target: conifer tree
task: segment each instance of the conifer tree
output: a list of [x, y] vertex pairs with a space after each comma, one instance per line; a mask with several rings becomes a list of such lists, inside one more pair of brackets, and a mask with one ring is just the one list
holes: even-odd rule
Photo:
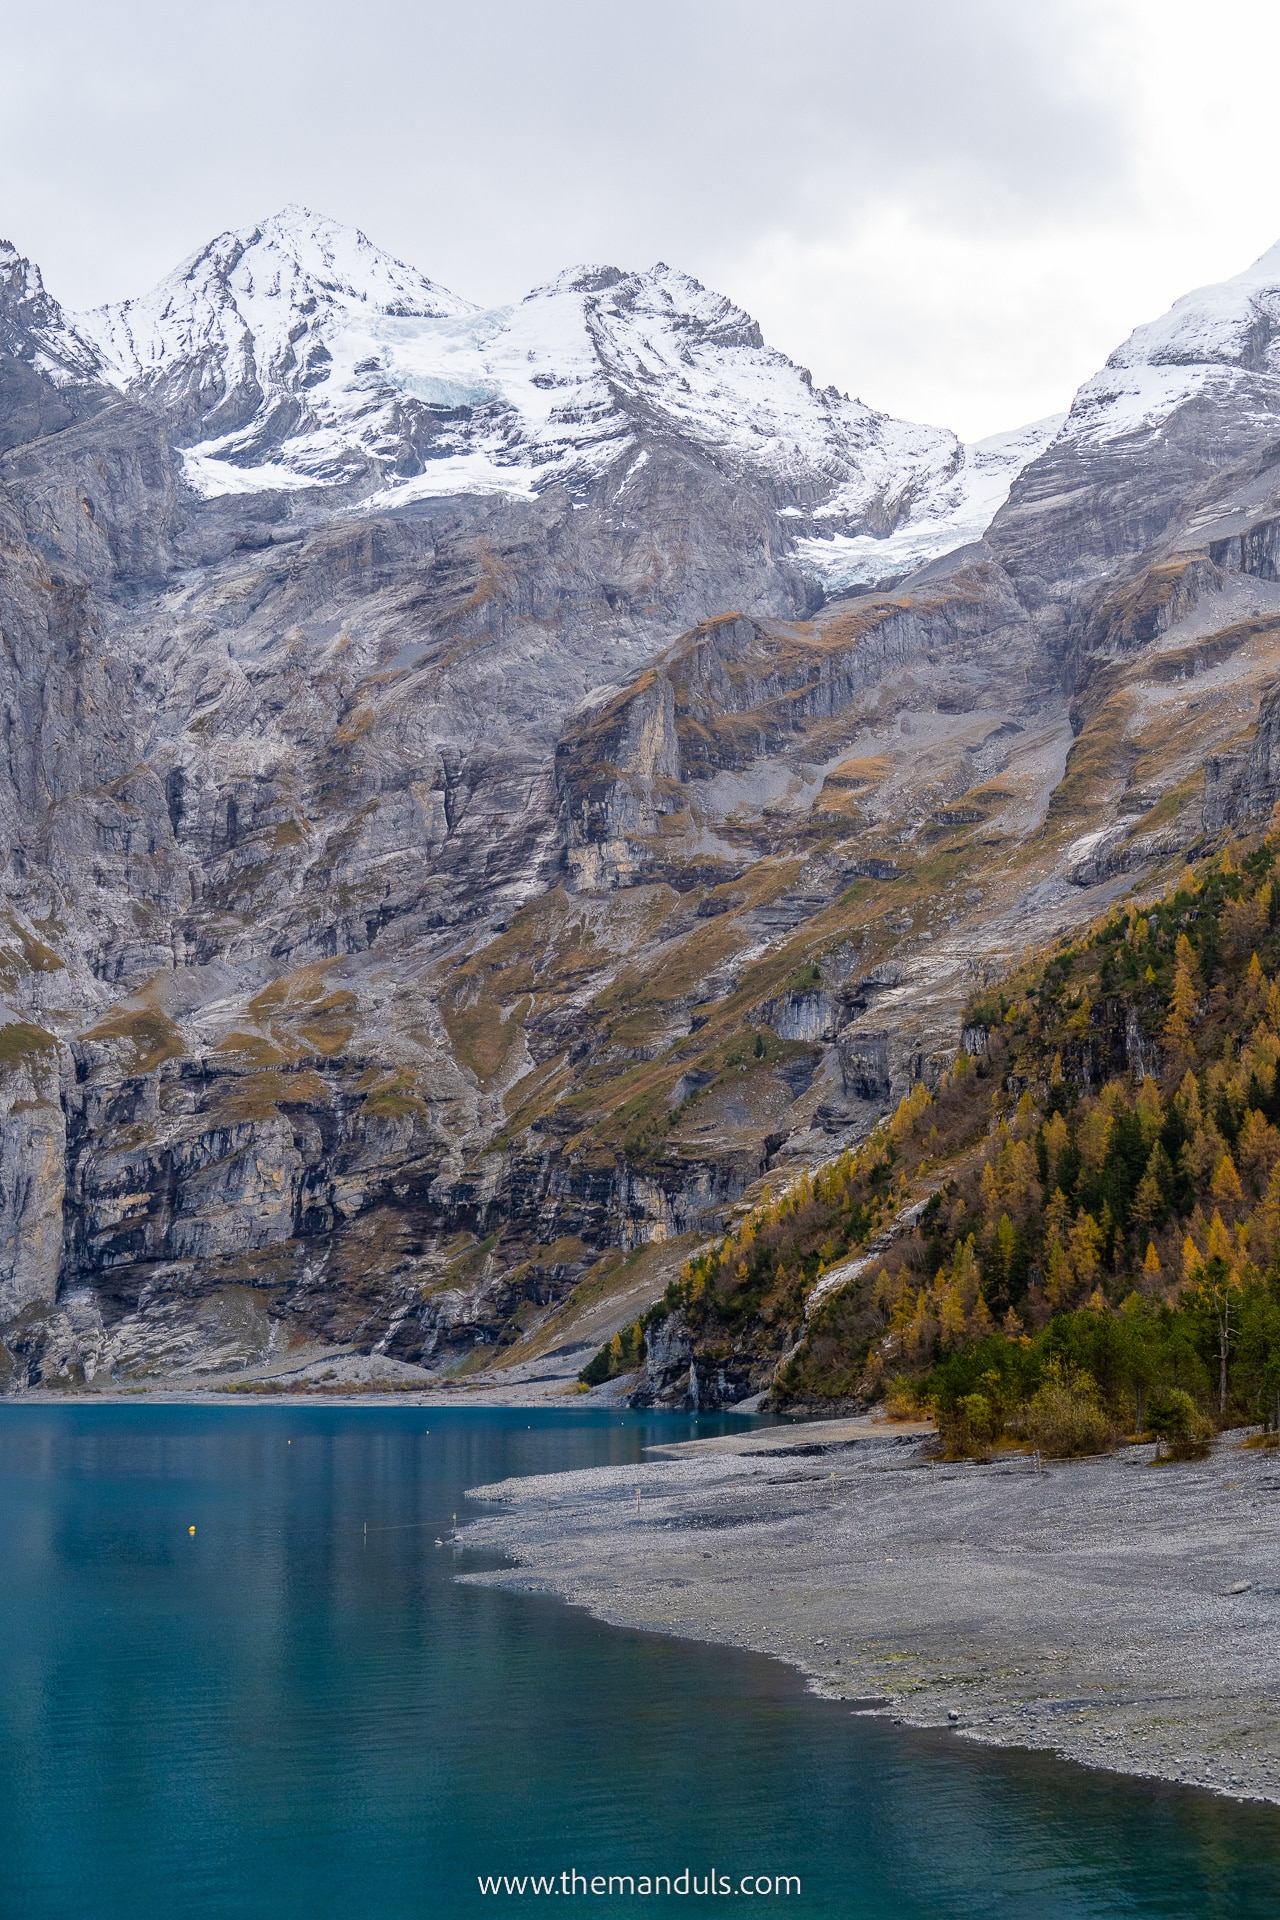
[[1071, 1229], [1068, 1248], [1075, 1285], [1079, 1292], [1091, 1290], [1098, 1276], [1102, 1243], [1102, 1235], [1098, 1223], [1090, 1213], [1082, 1211]]
[[[1192, 1052], [1192, 1032], [1197, 1009], [1196, 992], [1189, 967], [1180, 955], [1176, 966], [1169, 1011], [1164, 1024], [1164, 1038], [1170, 1049], [1178, 1054]], [[1186, 936], [1179, 936], [1180, 944]]]
[[1243, 1198], [1242, 1187], [1236, 1167], [1229, 1151], [1224, 1151], [1217, 1163], [1210, 1185], [1212, 1196], [1222, 1207], [1233, 1211], [1239, 1207]]
[[1240, 1010], [1243, 1024], [1251, 1025], [1265, 1016], [1270, 992], [1270, 985], [1254, 951], [1240, 992]]

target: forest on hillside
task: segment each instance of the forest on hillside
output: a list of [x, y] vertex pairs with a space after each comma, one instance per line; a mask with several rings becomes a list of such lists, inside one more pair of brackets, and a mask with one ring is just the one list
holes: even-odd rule
[[639, 1363], [654, 1325], [678, 1313], [693, 1333], [700, 1369], [773, 1363], [773, 1406], [808, 1411], [883, 1402], [894, 1412], [932, 1411], [952, 1452], [974, 1454], [1011, 1441], [1058, 1453], [1101, 1450], [1121, 1434], [1154, 1433], [1177, 1455], [1203, 1450], [1216, 1427], [1249, 1422], [1280, 1430], [1280, 835], [1274, 827], [1255, 847], [1229, 847], [1152, 904], [1130, 902], [972, 1000], [964, 1024], [979, 1039], [932, 1091], [920, 1083], [864, 1145], [753, 1210], [735, 1231], [689, 1262], [660, 1305], [602, 1351], [583, 1378], [602, 1379]]

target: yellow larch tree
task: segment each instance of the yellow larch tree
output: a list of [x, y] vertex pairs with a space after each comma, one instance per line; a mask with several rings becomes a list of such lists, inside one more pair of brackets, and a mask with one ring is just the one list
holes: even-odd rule
[[1252, 955], [1240, 992], [1240, 1005], [1242, 1020], [1248, 1024], [1253, 1024], [1266, 1016], [1270, 992], [1270, 984], [1255, 951]]
[[1234, 1212], [1242, 1205], [1243, 1194], [1239, 1175], [1230, 1152], [1224, 1150], [1216, 1165], [1210, 1184], [1211, 1194], [1221, 1208]]
[[1098, 1224], [1089, 1212], [1081, 1212], [1071, 1229], [1068, 1242], [1068, 1251], [1077, 1290], [1082, 1293], [1087, 1289], [1091, 1290], [1099, 1274], [1102, 1244], [1102, 1235]]
[[1193, 1027], [1197, 1011], [1197, 1001], [1194, 983], [1189, 969], [1180, 958], [1176, 966], [1169, 1011], [1164, 1024], [1164, 1037], [1167, 1045], [1176, 1052], [1189, 1053], [1193, 1050], [1192, 1043]]

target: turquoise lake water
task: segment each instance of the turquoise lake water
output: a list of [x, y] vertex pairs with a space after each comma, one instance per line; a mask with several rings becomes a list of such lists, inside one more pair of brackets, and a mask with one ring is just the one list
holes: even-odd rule
[[[695, 1431], [682, 1416], [393, 1409], [110, 1407], [0, 1408], [0, 1914], [51, 1920], [286, 1920], [404, 1920], [562, 1909], [618, 1915], [760, 1911], [846, 1920], [1133, 1915], [1272, 1920], [1280, 1910], [1280, 1814], [899, 1729], [808, 1697], [790, 1671], [765, 1659], [605, 1627], [553, 1601], [457, 1585], [450, 1575], [481, 1558], [434, 1544], [465, 1516], [464, 1488], [511, 1474], [637, 1458], [646, 1441]], [[665, 1874], [800, 1875], [801, 1896], [482, 1897], [479, 1874]]]

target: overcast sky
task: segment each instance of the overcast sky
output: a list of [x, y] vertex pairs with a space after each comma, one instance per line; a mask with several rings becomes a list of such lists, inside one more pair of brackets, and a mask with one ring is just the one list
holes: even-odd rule
[[768, 339], [830, 381], [885, 409], [978, 436], [1056, 411], [1126, 333], [1189, 288], [1237, 272], [1280, 237], [1280, 176], [1274, 136], [1280, 9], [1250, 0], [1224, 10], [1197, 0], [742, 0], [364, 0], [360, 7], [321, 0], [63, 0], [59, 8], [7, 8], [0, 155], [0, 231], [41, 264], [50, 289], [71, 308], [139, 292], [211, 236], [297, 199], [349, 223], [461, 294], [503, 303], [574, 261], [680, 265], [758, 315]]

